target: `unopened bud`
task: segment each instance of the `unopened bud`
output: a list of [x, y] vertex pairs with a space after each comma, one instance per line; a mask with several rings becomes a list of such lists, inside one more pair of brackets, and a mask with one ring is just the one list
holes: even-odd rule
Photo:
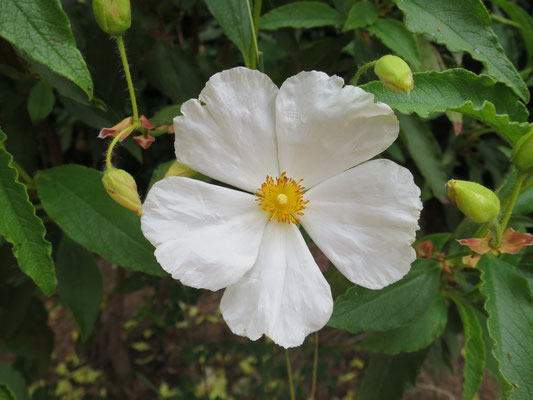
[[112, 168], [106, 170], [102, 179], [103, 184], [107, 192], [115, 202], [128, 209], [133, 211], [139, 215], [143, 214], [142, 209], [142, 205], [139, 197], [136, 183], [133, 177], [127, 172], [121, 169]]
[[447, 182], [448, 192], [448, 196], [466, 216], [479, 223], [487, 222], [498, 217], [500, 210], [500, 201], [494, 192], [487, 188], [477, 183], [473, 182], [458, 180], [451, 180]]
[[93, 10], [96, 21], [102, 30], [112, 36], [119, 36], [131, 27], [131, 15], [130, 0], [93, 0]]
[[512, 160], [516, 168], [521, 172], [533, 172], [533, 130], [527, 134], [520, 139], [514, 147], [512, 155]]
[[396, 92], [405, 92], [409, 93], [413, 88], [414, 84], [412, 72], [408, 64], [402, 59], [396, 56], [391, 55], [387, 55], [380, 58], [376, 63], [374, 67], [374, 71], [384, 85]]
[[172, 176], [191, 177], [193, 177], [197, 172], [190, 168], [182, 164], [177, 161], [174, 161], [169, 168], [164, 177], [165, 178]]

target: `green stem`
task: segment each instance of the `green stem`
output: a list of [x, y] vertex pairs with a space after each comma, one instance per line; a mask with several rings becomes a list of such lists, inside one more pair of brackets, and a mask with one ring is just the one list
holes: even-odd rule
[[377, 61], [373, 61], [364, 65], [360, 68], [359, 69], [353, 79], [353, 85], [356, 86], [361, 75], [369, 68], [375, 65]]
[[28, 189], [32, 189], [36, 188], [36, 185], [34, 180], [17, 162], [13, 159], [11, 165], [18, 171], [19, 175], [26, 183], [26, 185]]
[[285, 353], [287, 368], [288, 379], [290, 392], [290, 398], [291, 400], [295, 400], [295, 395], [293, 381], [291, 365], [288, 349], [285, 349]]
[[127, 58], [124, 44], [122, 36], [117, 36], [116, 38], [118, 47], [122, 61], [129, 91], [133, 113], [133, 124], [138, 123], [139, 119], [137, 104], [133, 84], [129, 67]]
[[259, 19], [261, 11], [262, 4], [262, 0], [255, 0], [254, 3], [253, 15], [250, 5], [250, 0], [246, 0], [246, 4], [247, 6], [249, 19], [251, 27], [252, 39], [252, 43], [250, 47], [249, 62], [250, 63], [249, 68], [252, 69], [256, 69], [258, 62], [259, 52], [257, 39], [259, 28]]
[[315, 341], [314, 339], [315, 344], [314, 353], [313, 369], [312, 382], [311, 393], [309, 399], [310, 400], [314, 400], [316, 391], [317, 376], [318, 360], [318, 331], [316, 331], [314, 337], [315, 335]]
[[107, 151], [106, 160], [106, 169], [112, 169], [113, 167], [111, 161], [111, 157], [113, 150], [114, 147], [121, 137], [130, 132], [138, 128], [141, 125], [138, 123], [132, 125], [125, 129], [115, 136], [110, 145]]
[[499, 15], [493, 13], [491, 16], [494, 21], [521, 29], [522, 27], [521, 25], [513, 21]]

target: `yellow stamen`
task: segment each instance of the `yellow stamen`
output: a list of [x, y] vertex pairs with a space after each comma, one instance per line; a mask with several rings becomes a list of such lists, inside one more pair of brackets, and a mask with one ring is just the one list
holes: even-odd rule
[[303, 181], [302, 180], [296, 181], [291, 178], [287, 178], [284, 171], [279, 178], [274, 179], [269, 176], [267, 176], [265, 181], [255, 194], [260, 197], [256, 199], [263, 210], [271, 213], [270, 221], [276, 217], [279, 222], [296, 223], [300, 222], [298, 216], [302, 216], [305, 205], [309, 202], [303, 200], [305, 188], [299, 184]]

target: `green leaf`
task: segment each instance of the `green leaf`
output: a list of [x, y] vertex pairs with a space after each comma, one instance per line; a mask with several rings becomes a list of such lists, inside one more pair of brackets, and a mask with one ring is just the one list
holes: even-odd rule
[[16, 399], [15, 395], [7, 385], [0, 383], [0, 400], [16, 400]]
[[413, 265], [410, 272], [399, 281], [380, 290], [372, 290], [355, 285], [335, 300], [333, 315], [328, 323], [329, 326], [347, 330], [351, 332], [374, 331], [383, 331], [409, 324], [423, 313], [429, 306], [438, 294], [438, 290], [440, 270], [435, 263], [425, 260], [417, 260]]
[[0, 202], [2, 210], [0, 214], [0, 235], [4, 236], [7, 241], [13, 244], [13, 254], [17, 259], [20, 269], [31, 278], [48, 297], [55, 292], [55, 278], [54, 265], [51, 256], [52, 249], [51, 244], [44, 238], [45, 229], [41, 219], [36, 216], [35, 208], [29, 200], [25, 186], [18, 181], [18, 172], [12, 166], [13, 159], [3, 146], [7, 136], [0, 129]]
[[463, 391], [463, 400], [472, 400], [477, 393], [481, 385], [483, 377], [486, 358], [484, 341], [482, 328], [475, 310], [471, 306], [455, 301], [463, 324], [465, 339], [464, 352], [465, 364], [463, 372], [464, 376]]
[[[8, 364], [4, 363], [0, 363], [0, 387], [4, 386], [8, 389], [7, 393], [11, 392], [16, 400], [29, 400], [29, 395], [27, 387], [23, 377], [18, 371], [14, 369]], [[2, 392], [0, 390], [0, 397]]]
[[437, 198], [442, 199], [446, 197], [446, 184], [448, 178], [442, 162], [442, 153], [438, 143], [426, 124], [418, 118], [411, 116], [397, 115], [400, 121], [401, 133], [401, 137], [420, 172], [426, 179], [432, 191]]
[[360, 384], [357, 399], [360, 400], [401, 400], [408, 389], [414, 385], [420, 369], [426, 358], [427, 353], [426, 349], [419, 352], [402, 354], [394, 356], [382, 355], [375, 355], [371, 358], [368, 366], [365, 371], [365, 374]]
[[488, 74], [494, 76], [498, 81], [503, 82], [513, 89], [517, 95], [527, 102], [529, 98], [529, 92], [524, 82], [506, 55], [490, 25], [492, 20], [481, 0], [395, 0], [399, 8], [404, 12], [406, 27], [411, 31], [417, 33], [427, 33], [433, 36], [439, 44], [444, 44], [452, 52], [466, 51], [475, 59], [482, 62], [487, 69]]
[[87, 249], [100, 255], [107, 260], [127, 268], [159, 276], [166, 276], [164, 272], [156, 261], [153, 253], [154, 249], [141, 233], [139, 217], [132, 212], [115, 203], [106, 192], [101, 181], [103, 174], [99, 171], [78, 165], [65, 165], [44, 171], [37, 176], [37, 190], [43, 206], [48, 215], [59, 225], [70, 238]]
[[417, 71], [421, 69], [421, 64], [420, 55], [416, 38], [411, 32], [407, 30], [404, 24], [397, 20], [386, 18], [379, 18], [370, 26], [367, 29], [381, 40], [385, 45], [398, 54], [402, 58], [409, 63], [412, 68]]
[[32, 121], [35, 125], [44, 120], [49, 115], [53, 108], [55, 100], [55, 97], [52, 89], [46, 81], [42, 80], [35, 84], [29, 94], [27, 104], [28, 113]]
[[175, 104], [173, 105], [165, 106], [155, 114], [149, 119], [150, 123], [154, 126], [157, 127], [162, 125], [173, 124], [173, 118], [181, 114], [181, 104]]
[[382, 332], [372, 334], [361, 343], [362, 348], [373, 352], [392, 355], [407, 352], [412, 352], [420, 350], [430, 345], [442, 332], [446, 324], [448, 315], [444, 296], [438, 295], [433, 301], [429, 308], [425, 311], [409, 325]]
[[513, 214], [520, 215], [528, 214], [533, 212], [533, 186], [521, 192], [517, 200], [513, 209]]
[[378, 11], [375, 5], [367, 1], [363, 1], [354, 4], [350, 10], [343, 28], [343, 31], [365, 27], [373, 23], [378, 17]]
[[385, 103], [404, 114], [416, 113], [423, 118], [427, 118], [437, 112], [444, 112], [448, 110], [457, 111], [478, 119], [493, 128], [511, 143], [516, 143], [533, 125], [526, 122], [528, 115], [527, 109], [505, 85], [496, 82], [488, 75], [478, 75], [460, 68], [440, 72], [432, 71], [413, 74], [414, 80], [414, 88], [409, 95], [405, 93], [396, 93], [387, 88], [380, 82], [372, 82], [361, 86], [363, 89], [374, 94], [376, 99]]
[[70, 23], [58, 0], [1, 0], [0, 5], [0, 35], [27, 54], [35, 60], [46, 65], [55, 72], [71, 80], [85, 92], [90, 100], [93, 96], [93, 84], [85, 62], [77, 47], [70, 27]]
[[451, 238], [452, 234], [450, 233], [437, 233], [433, 234], [427, 235], [419, 239], [417, 239], [413, 245], [415, 246], [417, 244], [427, 240], [431, 241], [434, 247], [435, 251], [436, 252], [440, 252], [444, 246], [448, 241]]
[[93, 329], [99, 313], [103, 292], [102, 276], [93, 255], [67, 237], [64, 236], [59, 246], [56, 259], [58, 287], [60, 297], [71, 311], [78, 327], [80, 328], [81, 336], [84, 341], [89, 337]]
[[302, 1], [284, 5], [274, 9], [261, 16], [260, 23], [260, 29], [271, 30], [288, 27], [297, 28], [309, 28], [325, 26], [338, 26], [342, 25], [344, 18], [340, 12], [321, 2], [306, 1]]
[[477, 265], [482, 272], [481, 277], [482, 281], [481, 292], [485, 297], [485, 309], [489, 315], [488, 324], [489, 333], [494, 342], [493, 353], [495, 357], [499, 362], [499, 369], [510, 385], [504, 385], [504, 392], [511, 399], [529, 400], [533, 398], [533, 293], [526, 279], [516, 271], [514, 266], [503, 261], [490, 254], [485, 254]]

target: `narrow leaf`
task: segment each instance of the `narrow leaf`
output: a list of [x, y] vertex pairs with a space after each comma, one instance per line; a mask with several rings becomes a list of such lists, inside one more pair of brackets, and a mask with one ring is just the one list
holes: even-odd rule
[[341, 13], [324, 3], [309, 1], [302, 1], [288, 4], [272, 10], [263, 15], [260, 20], [260, 29], [273, 30], [286, 27], [299, 28], [309, 28], [325, 26], [339, 26], [343, 24], [344, 19]]

